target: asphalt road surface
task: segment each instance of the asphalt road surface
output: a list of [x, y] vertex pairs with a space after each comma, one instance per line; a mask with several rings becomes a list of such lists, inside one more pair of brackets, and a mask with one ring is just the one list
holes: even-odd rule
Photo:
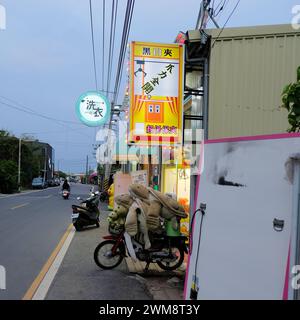
[[64, 200], [60, 193], [61, 187], [50, 188], [17, 195], [0, 195], [0, 262], [1, 270], [5, 267], [6, 275], [6, 289], [2, 290], [0, 286], [0, 300], [7, 299], [22, 299], [28, 289], [41, 270], [51, 254], [66, 231], [71, 222], [71, 205], [79, 202], [75, 199], [79, 196], [85, 198], [88, 194], [91, 186], [78, 184], [71, 184], [71, 195], [69, 200]]

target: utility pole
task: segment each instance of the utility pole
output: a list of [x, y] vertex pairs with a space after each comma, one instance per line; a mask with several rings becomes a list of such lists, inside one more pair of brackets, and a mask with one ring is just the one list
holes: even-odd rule
[[44, 184], [46, 180], [46, 173], [47, 161], [46, 150], [47, 152], [46, 147], [44, 147], [45, 156], [44, 159], [44, 176], [43, 180], [44, 178]]
[[210, 7], [211, 0], [204, 0], [201, 2], [200, 9], [196, 25], [196, 30], [202, 30], [206, 28], [208, 20], [209, 17], [213, 22], [217, 28], [220, 28], [218, 24], [214, 18], [213, 13], [213, 12]]
[[88, 163], [89, 161], [88, 156], [87, 154], [86, 161], [86, 185], [88, 182]]
[[[111, 150], [110, 151], [111, 145], [111, 137], [112, 123], [114, 107], [114, 102], [112, 102], [111, 105], [111, 111], [108, 130], [107, 147], [107, 152], [108, 158], [109, 158]], [[104, 186], [105, 190], [107, 190], [109, 186], [108, 187], [109, 178], [110, 180], [111, 170], [112, 166], [111, 163], [106, 163], [105, 167]]]

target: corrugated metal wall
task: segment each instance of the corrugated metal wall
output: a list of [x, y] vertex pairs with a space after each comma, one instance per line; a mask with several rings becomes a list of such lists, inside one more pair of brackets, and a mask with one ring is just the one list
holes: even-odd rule
[[300, 32], [295, 30], [289, 25], [225, 29], [219, 39], [215, 42], [220, 30], [211, 30], [213, 47], [211, 51], [210, 64], [209, 99], [209, 139], [215, 138], [276, 133], [285, 132], [289, 126], [287, 120], [287, 111], [280, 108], [281, 102], [281, 94], [284, 86], [290, 82], [296, 82], [296, 70], [300, 63]]

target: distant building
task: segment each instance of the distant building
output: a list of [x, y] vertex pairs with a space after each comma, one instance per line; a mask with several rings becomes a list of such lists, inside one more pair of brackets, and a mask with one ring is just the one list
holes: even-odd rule
[[47, 143], [39, 142], [40, 141], [35, 141], [34, 143], [36, 147], [33, 152], [34, 152], [34, 154], [38, 156], [40, 160], [40, 175], [44, 178], [44, 174], [47, 181], [53, 178], [54, 175], [55, 151], [52, 146]]
[[81, 182], [83, 179], [85, 175], [82, 173], [77, 173], [73, 174], [70, 174], [69, 179], [70, 182]]

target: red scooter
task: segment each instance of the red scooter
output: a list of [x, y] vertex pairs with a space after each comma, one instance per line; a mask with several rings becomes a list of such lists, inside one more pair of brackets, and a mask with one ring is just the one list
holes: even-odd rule
[[123, 230], [118, 231], [120, 232], [115, 233], [110, 230], [110, 235], [103, 237], [104, 241], [97, 246], [94, 252], [94, 261], [101, 269], [112, 269], [118, 266], [127, 255], [131, 256], [131, 258], [146, 262], [146, 266], [145, 271], [147, 271], [150, 263], [156, 263], [164, 270], [174, 270], [180, 267], [184, 260], [184, 253], [189, 253], [186, 244], [187, 237], [183, 236], [172, 237], [165, 234], [158, 235], [149, 233], [151, 244], [151, 249], [145, 250], [143, 244], [139, 242], [137, 238], [132, 238]]

